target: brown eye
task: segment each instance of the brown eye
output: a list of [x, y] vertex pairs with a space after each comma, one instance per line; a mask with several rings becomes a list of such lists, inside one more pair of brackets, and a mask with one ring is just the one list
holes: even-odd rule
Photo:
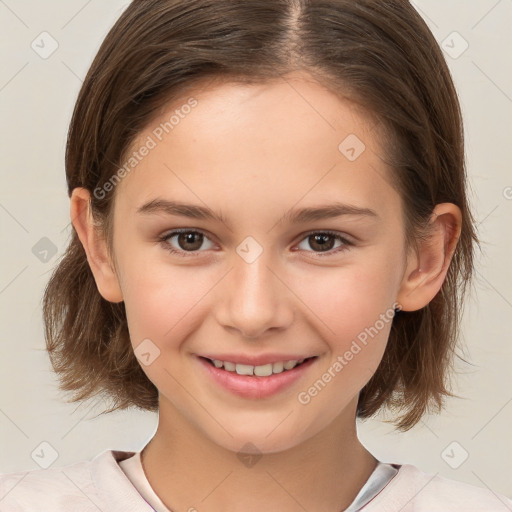
[[182, 233], [177, 236], [177, 241], [180, 248], [186, 251], [194, 251], [200, 249], [203, 242], [203, 234], [195, 232], [191, 232], [189, 233]]
[[330, 250], [334, 247], [335, 241], [334, 237], [332, 235], [324, 234], [315, 234], [308, 237], [310, 241], [310, 247], [322, 251], [326, 251]]
[[205, 249], [212, 248], [213, 244], [206, 236], [206, 235], [198, 231], [190, 230], [183, 230], [179, 231], [174, 231], [159, 238], [164, 245], [164, 248], [172, 253], [183, 255], [186, 255], [183, 253], [192, 253], [189, 255], [196, 255], [193, 253], [200, 253], [205, 251], [201, 250], [205, 241], [209, 241], [211, 245]]
[[[301, 243], [307, 245], [312, 251], [307, 248], [298, 246], [301, 249], [307, 252], [322, 253], [327, 253], [324, 255], [332, 255], [347, 249], [354, 244], [337, 233], [327, 231], [325, 232], [316, 232], [308, 234]], [[339, 241], [339, 245], [335, 244]]]

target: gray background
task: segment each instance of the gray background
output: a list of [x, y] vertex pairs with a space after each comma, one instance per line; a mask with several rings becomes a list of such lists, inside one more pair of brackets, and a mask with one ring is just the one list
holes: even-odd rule
[[[42, 292], [56, 261], [66, 247], [71, 229], [63, 163], [67, 129], [80, 84], [106, 33], [126, 6], [127, 1], [71, 0], [64, 1], [0, 0], [0, 67], [1, 157], [0, 220], [2, 239], [0, 282], [1, 341], [0, 348], [0, 472], [35, 469], [47, 465], [60, 466], [91, 458], [105, 449], [140, 450], [154, 433], [158, 415], [133, 410], [97, 417], [104, 405], [97, 400], [79, 406], [64, 403], [45, 352], [41, 308]], [[425, 417], [411, 432], [398, 433], [382, 421], [386, 416], [359, 423], [360, 439], [377, 458], [385, 461], [415, 464], [425, 471], [490, 489], [512, 497], [510, 462], [512, 458], [512, 392], [510, 367], [512, 363], [512, 272], [510, 263], [512, 251], [512, 193], [511, 148], [512, 80], [510, 50], [512, 46], [512, 0], [423, 0], [414, 3], [443, 47], [460, 95], [465, 121], [468, 169], [473, 202], [484, 250], [477, 258], [475, 293], [467, 305], [463, 321], [462, 353], [473, 365], [459, 367], [452, 389], [464, 399], [450, 399], [442, 415]], [[51, 56], [45, 55], [55, 43], [41, 32], [48, 32], [59, 46]]]

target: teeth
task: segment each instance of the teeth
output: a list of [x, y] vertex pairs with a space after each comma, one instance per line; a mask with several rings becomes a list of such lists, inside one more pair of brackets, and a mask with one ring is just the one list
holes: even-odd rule
[[216, 368], [223, 368], [228, 371], [235, 372], [240, 375], [253, 375], [261, 377], [264, 377], [280, 373], [284, 371], [293, 369], [297, 365], [302, 363], [306, 359], [283, 361], [257, 366], [235, 363], [214, 359], [212, 362]]
[[236, 373], [240, 375], [253, 375], [254, 373], [254, 366], [241, 364], [236, 364]]
[[284, 370], [284, 366], [283, 362], [275, 362], [277, 363], [273, 363], [272, 369], [273, 373], [280, 373]]
[[273, 366], [271, 363], [266, 365], [256, 366], [254, 368], [254, 375], [265, 377], [263, 376], [270, 376], [273, 372]]
[[236, 366], [234, 363], [228, 362], [223, 362], [224, 368], [225, 370], [234, 372], [236, 370]]

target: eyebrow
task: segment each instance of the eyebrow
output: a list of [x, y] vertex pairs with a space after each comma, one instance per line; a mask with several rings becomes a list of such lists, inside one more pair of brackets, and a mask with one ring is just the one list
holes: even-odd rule
[[[297, 224], [346, 216], [356, 216], [374, 218], [378, 220], [379, 216], [376, 211], [368, 208], [336, 202], [332, 204], [291, 210], [284, 214], [278, 223], [287, 222], [291, 224]], [[223, 223], [227, 225], [227, 220], [221, 213], [217, 213], [205, 206], [189, 204], [177, 201], [171, 201], [157, 198], [146, 203], [137, 209], [137, 214], [161, 214], [182, 216], [195, 219], [208, 220], [215, 220]]]

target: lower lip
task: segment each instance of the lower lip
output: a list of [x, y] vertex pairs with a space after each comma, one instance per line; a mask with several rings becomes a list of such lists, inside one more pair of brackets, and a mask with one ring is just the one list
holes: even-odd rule
[[216, 367], [204, 358], [198, 357], [199, 361], [214, 381], [222, 386], [229, 391], [237, 395], [245, 398], [260, 399], [272, 396], [284, 390], [289, 387], [300, 379], [317, 358], [315, 357], [310, 359], [290, 370], [285, 371], [265, 377], [241, 375]]

